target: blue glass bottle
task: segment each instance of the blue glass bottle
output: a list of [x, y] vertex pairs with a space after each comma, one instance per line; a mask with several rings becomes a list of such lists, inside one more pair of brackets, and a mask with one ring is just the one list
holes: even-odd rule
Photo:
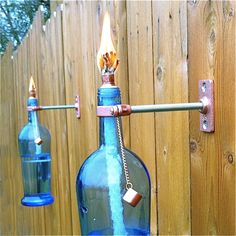
[[[19, 149], [21, 160], [22, 173], [24, 192], [24, 196], [21, 201], [22, 205], [33, 207], [40, 206], [48, 205], [53, 203], [54, 199], [51, 193], [51, 165], [50, 142], [50, 134], [48, 130], [38, 122], [37, 111], [28, 111], [28, 124], [25, 126], [23, 128], [19, 134], [18, 139]], [[32, 96], [30, 96], [28, 100], [28, 106], [38, 106], [38, 99]]]
[[[81, 231], [82, 235], [150, 235], [150, 180], [148, 172], [143, 162], [132, 152], [125, 148], [124, 150], [129, 172], [129, 176], [135, 190], [141, 194], [142, 198], [136, 207], [133, 207], [123, 200], [122, 198], [126, 191], [126, 183], [121, 155], [121, 149], [119, 141], [116, 118], [114, 117], [100, 117], [100, 147], [86, 159], [79, 171], [76, 183], [77, 197], [80, 219]], [[121, 104], [120, 91], [118, 87], [114, 86], [105, 86], [98, 89], [98, 106], [107, 106]]]

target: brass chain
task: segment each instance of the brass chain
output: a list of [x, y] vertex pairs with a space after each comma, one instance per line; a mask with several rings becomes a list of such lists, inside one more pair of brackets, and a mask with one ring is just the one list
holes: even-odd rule
[[125, 155], [123, 141], [122, 137], [120, 124], [119, 117], [116, 117], [117, 128], [118, 132], [119, 142], [120, 144], [121, 154], [123, 165], [124, 172], [126, 183], [126, 188], [127, 190], [131, 188], [133, 188], [133, 184], [130, 181], [128, 168], [127, 161]]

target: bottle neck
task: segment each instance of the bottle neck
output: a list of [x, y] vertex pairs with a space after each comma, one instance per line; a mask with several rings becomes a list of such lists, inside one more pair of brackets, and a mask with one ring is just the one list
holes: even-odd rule
[[[100, 127], [100, 145], [109, 146], [117, 146], [119, 143], [119, 139], [117, 129], [117, 122], [115, 117], [100, 117], [99, 123]], [[101, 106], [109, 106], [121, 104], [121, 102], [120, 91], [118, 87], [111, 87], [107, 88], [99, 88], [98, 91], [98, 105]]]
[[[28, 111], [28, 122], [36, 125], [38, 124], [38, 116], [37, 111]], [[28, 101], [27, 105], [30, 106], [38, 106], [38, 99], [34, 98], [29, 98]]]

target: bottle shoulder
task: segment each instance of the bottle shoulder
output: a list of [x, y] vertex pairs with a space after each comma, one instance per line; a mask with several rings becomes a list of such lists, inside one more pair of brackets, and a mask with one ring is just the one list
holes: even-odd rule
[[[120, 152], [120, 150], [115, 147], [110, 147], [100, 146], [100, 148], [95, 151], [87, 157], [87, 158], [82, 165], [78, 174], [78, 176], [84, 173], [90, 173], [98, 171], [104, 169], [106, 169], [108, 164], [113, 163], [113, 165], [121, 166], [123, 169], [123, 161]], [[125, 157], [129, 167], [133, 169], [142, 169], [143, 171], [148, 173], [147, 169], [144, 163], [135, 153], [130, 150], [126, 148], [124, 148]]]
[[[49, 140], [51, 137], [49, 130], [44, 126], [40, 124], [38, 124], [38, 127], [31, 123], [27, 123], [21, 130], [18, 136], [19, 141], [20, 140], [26, 140], [24, 139], [33, 140], [38, 137], [35, 136], [38, 136], [47, 137]], [[36, 131], [37, 128], [37, 132]]]
[[[119, 160], [122, 161], [120, 153], [120, 148], [112, 146], [106, 146], [102, 145], [95, 151], [88, 156], [84, 162], [83, 165], [91, 162], [99, 162], [111, 157], [113, 155], [117, 155]], [[126, 156], [127, 160], [134, 161], [141, 164], [141, 165], [145, 166], [145, 165], [141, 158], [136, 154], [132, 151], [127, 148], [124, 148], [125, 158]]]

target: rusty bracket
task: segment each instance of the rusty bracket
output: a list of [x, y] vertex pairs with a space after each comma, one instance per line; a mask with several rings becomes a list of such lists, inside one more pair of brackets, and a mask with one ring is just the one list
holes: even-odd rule
[[47, 110], [64, 109], [75, 109], [76, 111], [76, 116], [79, 120], [81, 114], [80, 113], [80, 99], [78, 94], [75, 98], [75, 104], [71, 105], [60, 105], [44, 106], [28, 106], [27, 109], [29, 111], [36, 111]]
[[199, 83], [199, 98], [202, 103], [205, 104], [205, 110], [204, 108], [201, 112], [200, 110], [200, 129], [201, 131], [210, 133], [215, 131], [214, 106], [214, 81], [212, 80], [200, 80]]

